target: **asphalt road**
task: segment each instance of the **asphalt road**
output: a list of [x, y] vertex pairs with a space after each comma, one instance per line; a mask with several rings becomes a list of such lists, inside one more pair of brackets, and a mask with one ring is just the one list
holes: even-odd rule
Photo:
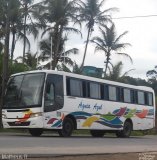
[[102, 138], [93, 138], [90, 136], [73, 136], [69, 138], [62, 138], [56, 135], [43, 135], [40, 137], [31, 137], [30, 135], [26, 134], [19, 134], [11, 133], [7, 134], [3, 133], [0, 133], [0, 154], [43, 154], [58, 155], [62, 155], [71, 154], [69, 155], [78, 154], [93, 154], [114, 153], [136, 152], [138, 152], [157, 151], [157, 136], [132, 137], [130, 138], [118, 138], [109, 136], [105, 136]]

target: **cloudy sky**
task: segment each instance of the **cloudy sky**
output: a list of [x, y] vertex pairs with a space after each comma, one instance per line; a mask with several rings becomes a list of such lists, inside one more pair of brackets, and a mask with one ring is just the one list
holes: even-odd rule
[[[121, 57], [115, 57], [117, 56], [112, 57], [112, 61], [114, 64], [120, 60], [124, 63], [124, 67], [123, 72], [131, 69], [135, 69], [134, 71], [130, 72], [130, 76], [142, 78], [146, 78], [145, 75], [148, 70], [153, 69], [156, 64], [157, 66], [157, 44], [156, 46], [157, 40], [157, 17], [155, 16], [145, 18], [137, 18], [113, 19], [116, 26], [117, 34], [121, 34], [125, 31], [129, 32], [124, 38], [123, 36], [122, 42], [129, 42], [132, 46], [124, 50], [131, 56], [133, 60], [133, 64], [131, 64], [129, 60], [125, 58]], [[125, 17], [142, 16], [153, 15], [157, 15], [157, 0], [107, 0], [103, 8], [106, 9], [111, 7], [115, 7], [119, 8], [119, 12], [114, 13], [112, 16], [114, 18]], [[80, 54], [74, 57], [73, 57], [78, 64], [81, 64], [83, 55], [84, 47], [84, 43], [86, 36], [87, 32], [85, 32], [85, 27], [82, 28], [83, 34], [83, 40], [77, 35], [70, 35], [70, 41], [66, 44], [67, 48], [74, 47], [78, 48], [80, 50]], [[86, 58], [85, 65], [92, 65], [98, 67], [104, 68], [105, 57], [103, 53], [94, 53], [94, 47], [91, 43], [88, 48], [87, 56]], [[16, 48], [17, 51], [21, 50], [22, 46], [20, 43]], [[36, 44], [32, 47], [32, 51], [36, 53]], [[95, 30], [95, 35], [99, 34], [96, 28]], [[32, 41], [33, 44], [33, 40]]]

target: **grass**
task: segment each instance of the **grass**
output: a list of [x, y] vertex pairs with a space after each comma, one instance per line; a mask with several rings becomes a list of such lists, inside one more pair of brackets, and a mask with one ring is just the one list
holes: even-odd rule
[[7, 133], [5, 132], [10, 133], [27, 133], [27, 130], [25, 129], [7, 129], [1, 128], [0, 131], [0, 133], [5, 133], [3, 132]]
[[[155, 130], [155, 128], [150, 130], [144, 131], [132, 131], [131, 136], [138, 136], [153, 135], [157, 135], [157, 130]], [[28, 130], [26, 129], [6, 129], [2, 128], [1, 130], [0, 128], [0, 133], [7, 133], [5, 132], [10, 133], [28, 133]], [[75, 135], [91, 135], [90, 132], [90, 130], [76, 130], [72, 133]], [[106, 135], [113, 135], [114, 137], [115, 133], [106, 133]], [[47, 133], [47, 131], [44, 132]]]

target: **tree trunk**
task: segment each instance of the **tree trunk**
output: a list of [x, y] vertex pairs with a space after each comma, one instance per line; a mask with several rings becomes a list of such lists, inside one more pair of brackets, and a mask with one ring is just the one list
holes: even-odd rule
[[104, 74], [104, 78], [106, 75], [108, 66], [110, 58], [110, 54], [108, 50], [106, 61], [106, 64]]
[[86, 42], [84, 54], [82, 63], [80, 69], [81, 73], [82, 72], [84, 65], [87, 52], [87, 48], [88, 46], [89, 40], [91, 29], [90, 27], [88, 30], [88, 33]]
[[15, 47], [15, 34], [16, 34], [13, 30], [13, 34], [11, 35], [13, 35], [12, 42], [11, 55], [11, 64], [13, 61], [13, 59]]
[[27, 1], [25, 5], [25, 9], [24, 22], [24, 38], [23, 51], [23, 64], [25, 60], [25, 56], [26, 44], [26, 37], [25, 39], [26, 35], [26, 27], [27, 13]]
[[54, 53], [54, 58], [52, 68], [54, 71], [56, 67], [58, 62], [58, 57], [60, 44], [62, 36], [63, 26], [60, 27], [60, 29], [59, 29], [59, 25], [56, 25], [57, 41], [56, 39], [57, 44], [56, 42], [56, 47]]
[[7, 13], [6, 19], [5, 38], [5, 45], [3, 59], [3, 65], [2, 80], [2, 93], [1, 98], [0, 113], [0, 129], [2, 126], [2, 108], [4, 100], [5, 90], [8, 78], [8, 67], [9, 51], [9, 43], [10, 27], [9, 12], [9, 6], [10, 6], [8, 2], [7, 5], [7, 9], [6, 13]]

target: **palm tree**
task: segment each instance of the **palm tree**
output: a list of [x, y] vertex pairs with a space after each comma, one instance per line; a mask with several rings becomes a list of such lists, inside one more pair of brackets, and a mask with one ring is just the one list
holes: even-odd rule
[[131, 69], [122, 74], [123, 64], [121, 61], [119, 62], [116, 63], [118, 64], [113, 65], [112, 69], [109, 70], [109, 74], [105, 76], [105, 79], [109, 79], [110, 80], [123, 82], [123, 81], [130, 71], [134, 70], [135, 69]]
[[[33, 0], [20, 0], [21, 2], [21, 17], [23, 20], [22, 30], [23, 28], [23, 34], [18, 35], [20, 36], [18, 37], [23, 38], [24, 43], [23, 48], [23, 61], [24, 63], [26, 48], [26, 41], [28, 45], [29, 43], [27, 42], [29, 42], [26, 36], [26, 34], [27, 30], [29, 34], [32, 33], [35, 39], [36, 37], [37, 39], [38, 31], [38, 30], [44, 27], [45, 25], [46, 24], [42, 21], [43, 19], [40, 15], [39, 10], [41, 7], [43, 2], [38, 2], [40, 3], [33, 4]], [[35, 20], [37, 21], [33, 21], [33, 17]], [[29, 24], [27, 21], [29, 18]], [[29, 47], [30, 49], [30, 44]]]
[[[35, 7], [37, 8], [40, 4], [41, 3], [37, 3], [33, 5], [32, 5], [27, 9], [29, 9], [28, 16], [30, 22], [26, 24], [24, 22], [25, 12], [24, 8], [24, 4], [22, 2], [25, 0], [11, 0], [7, 2], [10, 4], [9, 16], [10, 32], [12, 40], [11, 49], [11, 59], [13, 62], [13, 56], [16, 43], [16, 41], [21, 39], [25, 41], [25, 43], [24, 47], [25, 49], [27, 44], [30, 50], [30, 43], [28, 38], [27, 37], [26, 33], [30, 34], [30, 33], [36, 38], [38, 33], [38, 29], [41, 28], [41, 24], [39, 20], [39, 16], [37, 16], [37, 12], [38, 12], [35, 8]], [[6, 13], [7, 15], [5, 7], [6, 6], [5, 1], [1, 0], [0, 3], [0, 38], [3, 38], [5, 35], [5, 31]], [[35, 19], [35, 23], [33, 22], [32, 17], [36, 18]], [[23, 27], [24, 29], [25, 27], [25, 33], [24, 31]]]
[[[43, 15], [43, 17], [45, 17], [48, 23], [52, 24], [51, 25], [47, 27], [43, 33], [43, 35], [47, 32], [53, 32], [52, 39], [53, 42], [52, 43], [54, 44], [52, 49], [53, 51], [53, 58], [52, 69], [55, 69], [56, 65], [57, 67], [58, 58], [58, 54], [60, 54], [60, 47], [62, 42], [63, 36], [65, 33], [69, 33], [73, 32], [76, 33], [80, 33], [78, 29], [71, 27], [69, 27], [69, 22], [72, 21], [72, 22], [77, 20], [77, 18], [76, 14], [79, 9], [78, 10], [77, 1], [79, 0], [45, 0], [46, 7], [45, 8], [46, 12]], [[54, 39], [56, 41], [53, 41]]]
[[14, 49], [15, 51], [16, 39], [17, 41], [16, 36], [18, 36], [19, 35], [21, 31], [21, 27], [19, 26], [22, 26], [21, 12], [20, 7], [21, 7], [20, 5], [20, 1], [18, 0], [14, 0], [10, 1], [10, 31], [12, 35], [12, 39], [11, 52], [11, 59], [13, 62], [13, 59]]
[[66, 64], [71, 65], [69, 66], [73, 66], [74, 62], [72, 60], [69, 56], [69, 55], [74, 54], [78, 54], [78, 50], [77, 48], [73, 48], [65, 51], [64, 47], [65, 45], [66, 40], [67, 42], [67, 38], [66, 36], [60, 40], [60, 44], [58, 49], [58, 53], [56, 56], [54, 51], [53, 53], [52, 51], [52, 62], [50, 58], [51, 56], [51, 47], [54, 48], [56, 43], [54, 42], [57, 40], [53, 39], [52, 41], [53, 41], [51, 45], [51, 37], [53, 37], [53, 36], [52, 32], [49, 36], [49, 38], [41, 41], [40, 44], [40, 46], [41, 54], [39, 58], [44, 61], [46, 60], [50, 60], [51, 62], [48, 63], [49, 67], [47, 68], [50, 68], [50, 63], [52, 63], [52, 65], [56, 67], [58, 63], [59, 62], [60, 62], [65, 65]]
[[[13, 59], [13, 55], [15, 47], [16, 40], [16, 36], [20, 29], [19, 30], [19, 26], [23, 25], [22, 24], [21, 15], [20, 2], [19, 0], [9, 0], [8, 2], [10, 7], [9, 8], [9, 14], [8, 12], [9, 20], [9, 26], [10, 34], [12, 34], [11, 57], [11, 59]], [[6, 10], [6, 2], [8, 1], [5, 1], [1, 0], [0, 3], [0, 37], [3, 38], [5, 37], [5, 29], [7, 13]]]
[[[29, 67], [29, 70], [33, 70], [36, 69], [38, 64], [37, 65], [38, 60], [37, 53], [34, 54], [30, 52], [26, 52], [28, 53], [25, 53], [24, 62], [25, 65]], [[24, 58], [20, 56], [16, 58], [16, 61], [20, 61], [18, 60], [22, 61], [23, 59]]]
[[105, 25], [103, 29], [101, 27], [100, 29], [101, 37], [96, 36], [90, 41], [96, 45], [95, 50], [95, 52], [101, 51], [105, 53], [106, 59], [105, 73], [105, 76], [107, 71], [110, 63], [111, 65], [111, 56], [112, 54], [121, 55], [127, 57], [132, 63], [132, 58], [126, 53], [121, 52], [121, 50], [126, 48], [126, 47], [131, 45], [128, 43], [121, 43], [120, 41], [122, 37], [128, 33], [129, 32], [125, 32], [118, 36], [116, 35], [115, 26], [113, 23], [110, 27], [109, 27]]
[[86, 0], [84, 3], [82, 0], [81, 4], [80, 15], [79, 14], [80, 20], [81, 22], [85, 22], [88, 30], [86, 42], [85, 47], [83, 59], [81, 66], [81, 70], [83, 68], [87, 51], [88, 43], [89, 43], [89, 39], [91, 35], [94, 30], [95, 23], [96, 24], [100, 26], [103, 25], [108, 22], [111, 22], [111, 17], [109, 13], [117, 10], [117, 8], [110, 8], [102, 11], [101, 9], [105, 1], [106, 0]]
[[[30, 0], [21, 0], [23, 1], [24, 15], [24, 25], [22, 26], [24, 26], [23, 30], [24, 34], [25, 37], [26, 34], [26, 25], [27, 21], [28, 11], [29, 3], [30, 5], [32, 1]], [[25, 53], [26, 45], [26, 40], [24, 36], [24, 40], [23, 51], [23, 64], [24, 62]]]

